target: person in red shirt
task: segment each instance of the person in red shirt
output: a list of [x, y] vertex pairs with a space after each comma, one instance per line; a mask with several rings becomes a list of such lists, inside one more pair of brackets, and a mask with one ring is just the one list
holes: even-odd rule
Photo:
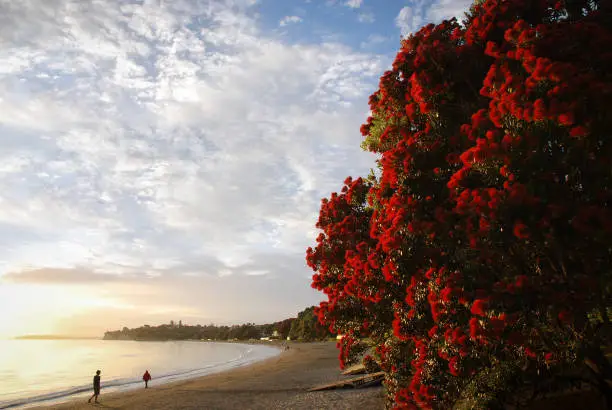
[[148, 388], [148, 383], [152, 378], [148, 370], [146, 370], [143, 376], [143, 379], [145, 383], [145, 388]]

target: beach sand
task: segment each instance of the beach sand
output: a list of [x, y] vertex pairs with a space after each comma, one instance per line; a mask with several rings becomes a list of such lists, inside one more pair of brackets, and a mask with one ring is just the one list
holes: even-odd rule
[[311, 392], [306, 391], [309, 387], [342, 379], [337, 357], [338, 351], [333, 341], [319, 343], [290, 343], [290, 349], [273, 358], [244, 367], [191, 380], [156, 386], [154, 379], [149, 388], [119, 393], [105, 394], [103, 385], [99, 405], [87, 404], [86, 400], [75, 401], [51, 407], [56, 410], [101, 409], [268, 409], [384, 409], [382, 387]]

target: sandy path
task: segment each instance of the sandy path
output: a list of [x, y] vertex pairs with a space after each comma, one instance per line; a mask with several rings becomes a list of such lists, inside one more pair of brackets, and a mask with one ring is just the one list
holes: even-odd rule
[[249, 366], [192, 380], [157, 386], [154, 383], [147, 389], [105, 395], [103, 389], [99, 405], [95, 406], [82, 401], [64, 404], [52, 407], [57, 410], [94, 409], [280, 409], [383, 409], [382, 387], [373, 388], [316, 392], [308, 393], [306, 389], [315, 385], [341, 379], [337, 357], [338, 352], [333, 341], [321, 343], [296, 343], [291, 345], [291, 349], [276, 357]]

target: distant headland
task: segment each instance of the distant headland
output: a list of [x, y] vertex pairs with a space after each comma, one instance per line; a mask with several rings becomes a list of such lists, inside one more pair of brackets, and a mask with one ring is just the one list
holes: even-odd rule
[[107, 331], [104, 335], [104, 340], [166, 341], [171, 340], [203, 340], [218, 341], [261, 340], [287, 340], [285, 339], [306, 341], [321, 340], [336, 336], [320, 325], [314, 312], [314, 307], [309, 307], [298, 314], [297, 318], [290, 318], [272, 323], [260, 325], [251, 323], [229, 326], [217, 326], [213, 324], [205, 325], [186, 325], [181, 321], [155, 326], [146, 325], [131, 329], [125, 327], [121, 330]]

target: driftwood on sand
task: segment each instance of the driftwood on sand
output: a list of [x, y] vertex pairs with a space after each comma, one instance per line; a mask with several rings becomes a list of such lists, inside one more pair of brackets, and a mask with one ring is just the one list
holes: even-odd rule
[[365, 365], [361, 364], [357, 364], [347, 368], [347, 369], [342, 372], [343, 375], [355, 375], [362, 374], [366, 373], [366, 370]]
[[342, 380], [332, 383], [316, 386], [307, 390], [311, 392], [314, 391], [328, 390], [332, 389], [345, 388], [360, 388], [374, 386], [382, 383], [384, 376], [384, 372], [380, 371], [380, 372], [373, 373], [362, 376]]

